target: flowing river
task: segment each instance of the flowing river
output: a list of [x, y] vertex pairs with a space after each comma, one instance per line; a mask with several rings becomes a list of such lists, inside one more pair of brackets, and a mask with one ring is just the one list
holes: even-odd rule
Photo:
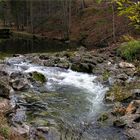
[[[21, 114], [19, 110], [16, 115], [20, 119], [24, 117], [23, 121], [35, 127], [50, 127], [51, 129], [45, 136], [47, 140], [124, 140], [124, 138], [120, 131], [112, 127], [112, 125], [106, 124], [100, 125], [100, 123], [97, 123], [97, 118], [105, 111], [110, 108], [103, 103], [103, 99], [106, 92], [108, 88], [101, 84], [96, 80], [97, 76], [92, 75], [83, 73], [79, 73], [74, 71], [55, 67], [46, 67], [33, 64], [26, 60], [21, 57], [14, 57], [16, 58], [11, 58], [6, 61], [9, 65], [8, 71], [11, 72], [19, 71], [23, 73], [30, 73], [36, 71], [43, 74], [47, 79], [47, 81], [42, 88], [38, 88], [31, 85], [32, 92], [25, 92], [14, 95], [11, 98], [12, 101], [19, 105], [23, 109]], [[24, 101], [25, 97], [28, 98], [29, 101]]]

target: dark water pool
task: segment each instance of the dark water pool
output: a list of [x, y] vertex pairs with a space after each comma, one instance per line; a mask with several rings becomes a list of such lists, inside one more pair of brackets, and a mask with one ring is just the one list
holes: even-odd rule
[[7, 39], [0, 39], [0, 52], [10, 54], [22, 54], [33, 53], [37, 53], [54, 52], [58, 52], [62, 51], [71, 50], [71, 51], [76, 50], [77, 47], [78, 49], [78, 45], [75, 43], [67, 43], [67, 42], [65, 43], [61, 41], [55, 40], [49, 40], [43, 39], [45, 40], [35, 39], [24, 39], [14, 38], [11, 38]]

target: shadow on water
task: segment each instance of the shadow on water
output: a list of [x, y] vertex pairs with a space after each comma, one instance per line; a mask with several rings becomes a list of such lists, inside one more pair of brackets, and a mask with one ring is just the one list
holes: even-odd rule
[[75, 43], [66, 43], [61, 41], [55, 40], [39, 39], [24, 39], [14, 38], [10, 38], [8, 39], [0, 39], [0, 52], [6, 53], [9, 54], [21, 54], [34, 53], [38, 53], [53, 52], [57, 52], [69, 50], [76, 50], [76, 49], [78, 45]]

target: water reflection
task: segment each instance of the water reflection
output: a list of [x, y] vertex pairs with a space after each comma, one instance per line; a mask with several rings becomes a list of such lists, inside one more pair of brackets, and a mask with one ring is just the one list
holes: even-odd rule
[[36, 53], [53, 52], [57, 52], [67, 50], [75, 50], [77, 47], [78, 46], [74, 43], [69, 43], [71, 44], [64, 43], [60, 41], [54, 40], [46, 40], [32, 39], [34, 40], [26, 39], [18, 39], [12, 38], [10, 39], [1, 39], [0, 42], [0, 52], [11, 54], [21, 54], [32, 53]]

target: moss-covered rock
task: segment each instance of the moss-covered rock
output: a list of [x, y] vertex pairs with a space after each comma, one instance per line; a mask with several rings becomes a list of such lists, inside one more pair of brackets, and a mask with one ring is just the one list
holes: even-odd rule
[[128, 87], [119, 86], [121, 85], [114, 85], [114, 86], [110, 88], [110, 89], [105, 96], [105, 101], [108, 102], [121, 102], [128, 99], [128, 98], [132, 97], [132, 94], [130, 90], [128, 89], [126, 88]]
[[35, 71], [35, 72], [32, 73], [32, 76], [35, 81], [40, 81], [38, 82], [45, 83], [47, 81], [46, 77], [41, 73]]

